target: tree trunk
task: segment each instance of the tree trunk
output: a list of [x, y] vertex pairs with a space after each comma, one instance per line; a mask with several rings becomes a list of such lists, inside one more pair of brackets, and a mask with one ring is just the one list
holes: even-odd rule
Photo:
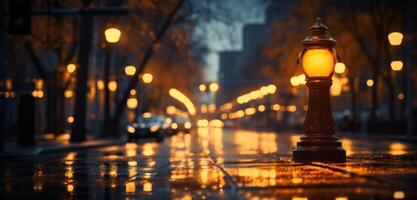
[[[4, 80], [7, 63], [7, 41], [8, 43], [7, 26], [8, 24], [6, 16], [0, 18], [0, 80]], [[5, 122], [6, 118], [6, 99], [4, 98], [0, 98], [0, 152], [2, 152], [4, 148], [4, 142], [6, 131], [6, 126]], [[3, 13], [7, 10], [7, 2], [5, 1], [0, 1], [0, 12]]]
[[372, 91], [372, 104], [371, 108], [370, 121], [373, 122], [377, 120], [377, 111], [379, 106], [378, 101], [378, 86], [379, 78], [377, 72], [374, 71], [373, 76], [374, 86], [373, 84]]
[[104, 114], [102, 127], [101, 134], [104, 137], [108, 137], [111, 133], [109, 129], [110, 127], [108, 126], [110, 122], [110, 93], [108, 85], [109, 81], [110, 71], [110, 56], [111, 49], [110, 44], [107, 44], [106, 48], [105, 49], [105, 60], [104, 79]]
[[388, 98], [389, 103], [388, 107], [389, 111], [390, 118], [389, 116], [391, 122], [395, 120], [396, 120], [396, 115], [395, 102], [396, 98], [395, 94], [395, 90], [394, 86], [392, 82], [388, 83], [387, 84], [389, 92], [389, 100]]
[[[87, 100], [86, 95], [88, 90], [87, 83], [88, 76], [89, 58], [92, 40], [93, 40], [93, 20], [92, 16], [84, 15], [81, 18], [81, 25], [79, 33], [80, 43], [78, 54], [79, 71], [77, 73], [76, 91], [74, 112], [74, 116], [75, 120], [72, 128], [71, 141], [74, 142], [80, 142], [86, 140], [86, 114]], [[89, 3], [85, 3], [85, 7], [88, 7]]]
[[46, 125], [45, 132], [48, 133], [52, 133], [56, 135], [57, 135], [56, 122], [56, 96], [58, 84], [56, 77], [54, 76], [55, 74], [50, 75], [52, 76], [47, 76], [45, 87], [45, 91], [46, 95], [45, 94], [46, 100]]
[[64, 72], [57, 72], [57, 82], [56, 101], [56, 111], [55, 115], [56, 119], [56, 134], [61, 134], [65, 132], [65, 120], [66, 122], [65, 113], [65, 96], [64, 94], [66, 89], [65, 86], [64, 78]]

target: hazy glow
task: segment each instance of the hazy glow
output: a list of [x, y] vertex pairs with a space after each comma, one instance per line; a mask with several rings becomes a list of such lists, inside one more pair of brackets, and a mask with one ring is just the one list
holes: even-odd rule
[[104, 34], [105, 34], [106, 41], [110, 43], [117, 43], [119, 40], [121, 35], [121, 31], [119, 29], [115, 28], [110, 28], [106, 29]]
[[178, 124], [176, 123], [172, 123], [171, 126], [172, 130], [173, 128], [174, 130], [178, 128]]
[[404, 199], [405, 197], [405, 193], [402, 191], [395, 191], [393, 195], [393, 198], [396, 199]]
[[134, 127], [130, 126], [128, 126], [127, 129], [128, 132], [131, 133], [135, 133], [136, 131]]
[[133, 97], [130, 97], [127, 101], [126, 103], [128, 108], [130, 109], [134, 109], [137, 108], [138, 104], [138, 102], [137, 98]]
[[68, 64], [67, 66], [67, 70], [70, 74], [71, 73], [75, 72], [76, 68], [76, 65], [74, 64]]
[[288, 105], [287, 107], [287, 111], [290, 112], [295, 112], [297, 109], [298, 108], [294, 105]]
[[308, 77], [327, 77], [331, 75], [333, 71], [335, 65], [335, 61], [334, 56], [330, 50], [326, 49], [310, 49], [306, 51], [305, 51], [301, 59], [302, 67], [305, 73]]
[[130, 95], [133, 95], [131, 96], [136, 95], [136, 93], [137, 93], [135, 89], [131, 89], [133, 90], [130, 90]]
[[[252, 91], [248, 93], [242, 95], [237, 98], [236, 100], [238, 104], [243, 104], [249, 102], [249, 101], [263, 98], [264, 96], [270, 94], [274, 94], [277, 90], [277, 86], [273, 84], [269, 84], [268, 86], [262, 86], [260, 89]], [[226, 110], [231, 108], [232, 106], [229, 102], [228, 104], [222, 105], [222, 110], [224, 109]], [[231, 106], [226, 107], [229, 103], [230, 105]]]
[[71, 124], [73, 123], [75, 119], [74, 118], [73, 116], [69, 116], [68, 118], [67, 116], [67, 122]]
[[70, 98], [73, 97], [73, 91], [71, 90], [66, 90], [64, 94], [66, 98]]
[[187, 109], [190, 115], [194, 115], [196, 114], [196, 110], [194, 105], [189, 98], [182, 93], [178, 90], [174, 88], [171, 88], [169, 91], [169, 95], [183, 104]]
[[403, 38], [403, 34], [399, 32], [393, 32], [389, 34], [388, 37], [389, 42], [392, 46], [396, 46], [401, 45]]
[[248, 115], [252, 115], [256, 113], [256, 109], [254, 108], [246, 108], [245, 110], [245, 114]]
[[133, 76], [136, 72], [136, 67], [131, 65], [127, 66], [126, 66], [124, 70], [126, 75], [129, 76]]
[[188, 121], [184, 123], [184, 128], [189, 129], [193, 126], [192, 125], [190, 121], [189, 123]]
[[168, 115], [172, 115], [176, 114], [177, 110], [176, 107], [171, 105], [172, 106], [167, 106], [166, 111], [166, 112]]
[[281, 107], [279, 104], [273, 104], [271, 107], [271, 109], [275, 111], [279, 111]]
[[200, 127], [207, 127], [209, 125], [209, 121], [206, 119], [201, 119], [197, 121], [197, 126]]
[[218, 91], [219, 87], [220, 86], [216, 83], [211, 83], [209, 86], [209, 88], [211, 92], [215, 92]]
[[392, 61], [390, 65], [391, 65], [391, 69], [394, 71], [401, 71], [403, 67], [403, 62], [398, 60], [394, 61]]
[[108, 84], [108, 88], [111, 92], [115, 92], [117, 89], [117, 82], [115, 81], [110, 81]]
[[335, 73], [342, 74], [345, 72], [346, 67], [344, 63], [340, 62], [338, 62], [337, 64], [336, 62], [335, 69]]
[[405, 97], [404, 93], [400, 92], [397, 96], [398, 100], [402, 101], [402, 99], [403, 101]]
[[258, 108], [259, 113], [260, 112], [264, 112], [265, 110], [265, 106], [263, 105], [259, 105]]
[[153, 81], [153, 75], [150, 73], [146, 73], [142, 75], [142, 79], [144, 83], [149, 84]]
[[374, 81], [372, 79], [368, 79], [366, 83], [368, 87], [372, 87], [374, 85]]
[[340, 96], [342, 91], [342, 80], [340, 78], [334, 77], [333, 78], [332, 82], [333, 82], [331, 87], [330, 90], [330, 94], [333, 96]]
[[97, 83], [97, 87], [99, 90], [103, 90], [104, 88], [104, 82], [102, 80], [98, 80]]
[[300, 85], [299, 81], [297, 76], [292, 76], [290, 79], [290, 84], [295, 87]]
[[404, 143], [394, 142], [389, 145], [389, 151], [388, 153], [392, 155], [402, 155], [406, 153], [406, 145], [402, 144]]
[[210, 121], [209, 124], [211, 127], [222, 128], [224, 125], [222, 121], [218, 119], [214, 119]]
[[200, 84], [199, 86], [199, 90], [202, 92], [206, 91], [207, 88], [205, 84]]
[[141, 115], [145, 118], [149, 118], [153, 115], [149, 112], [146, 112]]

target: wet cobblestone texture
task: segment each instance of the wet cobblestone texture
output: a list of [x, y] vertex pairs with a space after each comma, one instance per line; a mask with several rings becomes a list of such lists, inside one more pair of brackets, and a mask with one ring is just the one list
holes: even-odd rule
[[185, 199], [290, 199], [295, 200], [318, 199], [334, 199], [338, 200], [355, 199], [417, 199], [417, 144], [410, 142], [387, 140], [372, 140], [349, 138], [341, 139], [348, 155], [348, 162], [340, 164], [312, 163], [298, 163], [291, 161], [291, 151], [300, 136], [299, 134], [285, 134], [236, 130], [224, 130], [217, 128], [201, 128], [190, 134], [179, 134], [166, 139], [161, 144], [151, 141], [121, 145], [92, 150], [14, 159], [2, 159], [0, 166], [1, 178], [1, 199]]

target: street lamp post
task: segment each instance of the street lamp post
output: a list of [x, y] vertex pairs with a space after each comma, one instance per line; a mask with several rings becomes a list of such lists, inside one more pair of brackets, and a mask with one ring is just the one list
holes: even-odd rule
[[336, 41], [327, 34], [327, 27], [322, 23], [319, 17], [310, 29], [313, 34], [305, 38], [301, 43], [304, 47], [299, 55], [298, 62], [301, 62], [302, 68], [306, 76], [307, 82], [307, 86], [309, 90], [308, 108], [304, 124], [304, 131], [306, 136], [302, 137], [293, 153], [293, 160], [300, 162], [310, 162], [314, 161], [327, 162], [344, 162], [346, 159], [346, 153], [337, 137], [335, 137], [335, 123], [332, 115], [329, 90], [332, 83], [331, 77], [334, 72], [334, 67], [337, 59], [335, 49]]
[[105, 59], [104, 80], [104, 119], [103, 134], [107, 135], [106, 130], [107, 130], [106, 125], [109, 123], [110, 119], [110, 93], [109, 89], [110, 63], [111, 49], [111, 45], [118, 42], [120, 38], [121, 33], [119, 29], [113, 28], [107, 28], [104, 33], [107, 43], [105, 49]]

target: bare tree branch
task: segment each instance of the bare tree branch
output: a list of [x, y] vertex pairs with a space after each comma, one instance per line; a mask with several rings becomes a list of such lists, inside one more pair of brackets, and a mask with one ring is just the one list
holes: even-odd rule
[[25, 42], [25, 47], [27, 51], [29, 54], [31, 60], [38, 72], [40, 76], [44, 79], [46, 79], [49, 72], [46, 70], [41, 61], [36, 54], [34, 49], [32, 45], [31, 44], [27, 42], [26, 44]]
[[127, 88], [126, 88], [120, 101], [116, 108], [114, 116], [112, 119], [113, 122], [117, 124], [123, 114], [123, 113], [125, 109], [127, 100], [129, 96], [130, 90], [135, 88], [137, 83], [138, 83], [139, 74], [141, 74], [145, 68], [148, 62], [152, 56], [154, 52], [154, 46], [161, 41], [161, 40], [169, 28], [171, 26], [176, 14], [177, 14], [179, 10], [185, 1], [186, 0], [179, 0], [175, 7], [173, 9], [169, 14], [166, 19], [164, 24], [163, 25], [159, 30], [155, 38], [150, 44], [146, 50], [138, 69], [133, 77], [130, 81]]

